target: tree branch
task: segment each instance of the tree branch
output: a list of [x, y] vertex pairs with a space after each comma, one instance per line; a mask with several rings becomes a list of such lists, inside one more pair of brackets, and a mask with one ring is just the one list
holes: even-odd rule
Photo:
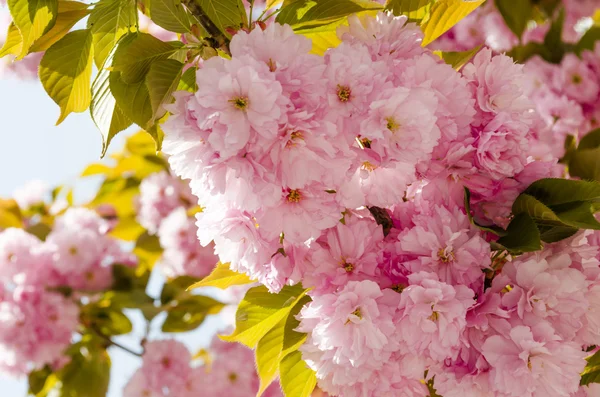
[[197, 2], [196, 0], [181, 0], [182, 4], [195, 16], [200, 24], [210, 36], [209, 40], [213, 41], [213, 47], [221, 50], [230, 56], [229, 43], [230, 40], [227, 37], [208, 16]]
[[108, 336], [102, 333], [95, 325], [91, 325], [90, 328], [95, 333], [101, 338], [107, 342], [109, 346], [114, 346], [126, 352], [136, 356], [138, 357], [142, 357], [142, 354], [134, 351], [114, 341]]

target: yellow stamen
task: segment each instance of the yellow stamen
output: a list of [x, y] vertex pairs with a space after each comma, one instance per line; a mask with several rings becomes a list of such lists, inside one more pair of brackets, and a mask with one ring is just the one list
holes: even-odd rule
[[240, 110], [246, 110], [247, 106], [248, 108], [249, 101], [247, 97], [239, 97], [229, 100], [229, 102], [233, 103], [234, 107]]
[[351, 89], [347, 86], [343, 86], [338, 84], [337, 87], [337, 95], [341, 103], [342, 102], [348, 102], [351, 98]]
[[296, 203], [301, 201], [302, 197], [299, 191], [294, 189], [295, 190], [290, 190], [289, 195], [288, 193], [287, 199], [289, 202], [293, 202]]

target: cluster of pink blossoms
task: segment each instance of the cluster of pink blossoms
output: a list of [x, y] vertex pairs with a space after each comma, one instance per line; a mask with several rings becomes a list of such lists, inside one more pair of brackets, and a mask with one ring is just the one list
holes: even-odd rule
[[79, 323], [79, 309], [76, 302], [51, 289], [59, 287], [70, 287], [77, 291], [100, 291], [112, 285], [112, 264], [135, 265], [136, 259], [122, 249], [117, 241], [107, 235], [108, 223], [94, 212], [83, 208], [72, 208], [56, 219], [53, 229], [44, 242], [22, 229], [9, 228], [0, 232], [0, 277], [3, 287], [0, 296], [0, 370], [22, 375], [45, 365], [63, 365], [63, 351], [72, 341], [72, 335]]
[[[488, 1], [471, 13], [433, 43], [430, 47], [446, 51], [466, 51], [483, 44], [496, 51], [501, 52], [510, 50], [519, 44], [520, 40], [507, 25], [493, 1]], [[563, 6], [565, 10], [565, 18], [562, 38], [565, 42], [574, 43], [578, 41], [582, 35], [581, 23], [584, 18], [592, 16], [598, 8], [597, 0], [562, 0], [558, 2], [557, 7]], [[550, 21], [540, 24], [531, 24], [525, 31], [521, 40], [522, 44], [533, 42], [542, 43], [546, 34], [550, 28]]]
[[549, 153], [555, 157], [562, 157], [565, 152], [564, 142], [568, 135], [572, 135], [579, 140], [590, 131], [600, 127], [600, 43], [596, 43], [594, 51], [584, 51], [580, 57], [571, 53], [565, 55], [560, 64], [550, 64], [536, 56], [525, 63], [530, 82], [530, 95], [535, 103], [537, 111], [544, 120], [546, 128], [542, 129], [538, 134], [536, 156], [540, 158]]
[[[562, 157], [565, 153], [564, 141], [569, 134], [579, 139], [588, 132], [600, 126], [600, 44], [596, 44], [594, 51], [585, 50], [579, 57], [573, 53], [567, 53], [559, 64], [548, 63], [537, 55], [528, 60], [525, 67], [527, 92], [543, 122], [544, 127], [539, 128], [535, 135], [532, 152], [533, 157], [548, 160]], [[507, 26], [493, 2], [488, 2], [459, 23], [449, 32], [432, 45], [438, 48], [450, 51], [468, 50], [484, 43], [495, 51], [508, 51], [519, 44], [519, 40]], [[573, 43], [580, 39], [583, 29], [576, 28], [583, 19], [592, 16], [598, 8], [597, 2], [592, 0], [571, 0], [562, 2], [566, 11], [566, 19], [563, 31], [563, 41]], [[542, 43], [550, 25], [547, 23], [525, 31], [522, 43], [535, 42]]]
[[196, 206], [197, 198], [192, 195], [187, 184], [163, 170], [163, 172], [152, 174], [143, 180], [140, 186], [140, 195], [138, 199], [138, 211], [137, 218], [140, 224], [145, 227], [150, 234], [155, 234], [159, 237], [160, 245], [164, 250], [160, 262], [161, 269], [167, 277], [174, 277], [186, 275], [201, 278], [209, 274], [219, 259], [213, 252], [213, 244], [203, 248], [198, 242], [196, 225], [193, 217], [188, 216], [187, 210], [192, 209]]
[[[224, 396], [233, 397], [254, 397], [259, 389], [259, 381], [254, 364], [254, 356], [251, 350], [241, 345], [225, 343], [215, 338], [209, 349], [210, 353], [203, 355], [204, 362], [197, 366], [193, 366], [192, 357], [185, 345], [174, 340], [153, 341], [146, 344], [142, 367], [132, 377], [123, 392], [123, 397], [220, 397]], [[273, 384], [262, 395], [266, 397], [282, 397], [278, 385]]]
[[[175, 173], [188, 180], [204, 209], [197, 217], [198, 237], [204, 246], [213, 242], [220, 260], [277, 292], [285, 285], [303, 282], [313, 300], [299, 313], [300, 331], [310, 334], [301, 349], [308, 365], [316, 371], [320, 388], [334, 396], [428, 396], [423, 379], [435, 379], [435, 386], [441, 396], [564, 397], [584, 395], [588, 390], [579, 387], [580, 374], [586, 363], [586, 347], [600, 343], [592, 308], [599, 306], [599, 254], [596, 234], [580, 234], [561, 245], [551, 245], [541, 254], [518, 258], [492, 257], [488, 235], [472, 225], [464, 207], [464, 187], [470, 188], [473, 213], [480, 222], [506, 226], [512, 202], [531, 182], [556, 173], [556, 158], [538, 162], [532, 153], [542, 122], [526, 92], [524, 69], [506, 56], [483, 50], [458, 73], [421, 45], [422, 32], [403, 18], [381, 13], [375, 17], [349, 17], [349, 26], [339, 28], [342, 43], [321, 56], [310, 54], [311, 42], [278, 23], [232, 37], [230, 60], [216, 57], [206, 61], [197, 73], [197, 93], [178, 92], [165, 131], [164, 150]], [[493, 274], [506, 262], [506, 269], [488, 286], [485, 274]], [[389, 218], [382, 228], [375, 219]]]

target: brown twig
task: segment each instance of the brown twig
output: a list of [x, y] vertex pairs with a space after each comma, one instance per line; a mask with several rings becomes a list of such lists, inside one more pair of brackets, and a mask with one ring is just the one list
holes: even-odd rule
[[197, 2], [196, 0], [182, 0], [182, 4], [189, 10], [192, 15], [194, 15], [200, 24], [209, 35], [208, 41], [212, 41], [211, 46], [216, 49], [220, 49], [227, 54], [230, 55], [229, 46], [229, 39], [208, 16]]

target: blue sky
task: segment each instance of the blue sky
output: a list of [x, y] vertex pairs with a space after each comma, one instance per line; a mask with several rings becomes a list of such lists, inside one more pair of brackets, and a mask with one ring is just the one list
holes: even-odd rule
[[[77, 183], [77, 177], [87, 164], [99, 160], [101, 148], [101, 137], [88, 113], [72, 114], [59, 126], [54, 126], [59, 114], [59, 109], [47, 95], [39, 82], [0, 79], [0, 197], [9, 197], [16, 188], [33, 179], [40, 179], [52, 186], [62, 184], [76, 185], [75, 196], [76, 201], [83, 202], [93, 194], [95, 186], [93, 182]], [[139, 365], [140, 361], [119, 350], [110, 349], [113, 364], [109, 397], [121, 397], [121, 390], [131, 375]], [[187, 344], [194, 354], [200, 347], [205, 347], [220, 324], [218, 319], [207, 320], [196, 332], [174, 335]], [[25, 397], [27, 388], [25, 379], [12, 379], [0, 374], [0, 395], [8, 397]], [[132, 335], [123, 337], [118, 340], [125, 345], [135, 348], [142, 336], [143, 322], [141, 315], [132, 312], [134, 331]], [[148, 291], [156, 297], [160, 292], [161, 278], [160, 274], [154, 274], [151, 286], [156, 291]], [[119, 151], [123, 143], [123, 137], [117, 137], [111, 144], [111, 151]], [[158, 317], [153, 324], [152, 337], [161, 338], [159, 330], [161, 322]]]

